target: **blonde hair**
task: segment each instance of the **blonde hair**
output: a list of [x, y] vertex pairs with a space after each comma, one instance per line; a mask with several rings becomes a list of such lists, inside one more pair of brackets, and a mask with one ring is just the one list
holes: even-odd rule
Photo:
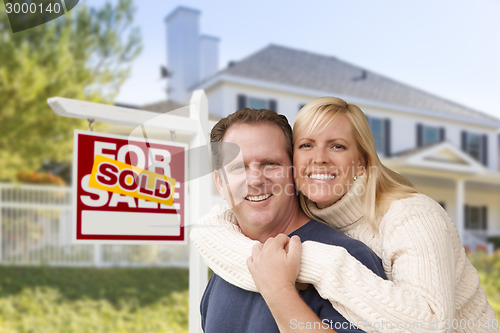
[[[333, 97], [321, 97], [307, 104], [298, 113], [293, 126], [293, 138], [295, 143], [297, 137], [315, 132], [319, 133], [328, 127], [340, 115], [347, 116], [353, 127], [353, 133], [361, 157], [365, 162], [365, 172], [367, 176], [366, 190], [364, 194], [365, 213], [374, 228], [378, 228], [378, 217], [384, 215], [393, 201], [407, 197], [414, 193], [418, 193], [409, 180], [388, 168], [382, 164], [377, 154], [372, 134], [366, 116], [358, 106], [348, 103], [341, 99]], [[312, 216], [305, 204], [305, 199], [301, 193], [301, 200], [302, 207], [307, 215]]]

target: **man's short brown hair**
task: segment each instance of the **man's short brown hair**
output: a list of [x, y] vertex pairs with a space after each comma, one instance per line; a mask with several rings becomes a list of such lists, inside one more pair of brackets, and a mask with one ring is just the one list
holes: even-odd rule
[[[286, 144], [285, 148], [292, 162], [293, 147], [292, 138], [292, 130], [287, 118], [283, 115], [279, 115], [274, 111], [266, 109], [256, 109], [244, 108], [233, 113], [222, 119], [212, 128], [210, 138], [211, 143], [218, 142], [222, 142], [225, 134], [232, 125], [241, 123], [248, 124], [256, 124], [264, 122], [273, 124], [279, 127], [282, 131], [285, 137]], [[213, 161], [215, 169], [220, 169], [222, 166], [222, 158], [220, 150], [220, 145], [212, 144], [212, 149]]]

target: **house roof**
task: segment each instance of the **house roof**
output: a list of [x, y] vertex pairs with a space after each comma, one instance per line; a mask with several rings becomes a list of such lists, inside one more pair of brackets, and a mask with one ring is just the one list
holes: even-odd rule
[[225, 74], [291, 86], [349, 96], [423, 110], [429, 110], [452, 115], [486, 121], [490, 121], [500, 124], [500, 120], [484, 113], [431, 94], [360, 67], [332, 57], [276, 45], [270, 45], [238, 62], [233, 62], [225, 69], [216, 75]]

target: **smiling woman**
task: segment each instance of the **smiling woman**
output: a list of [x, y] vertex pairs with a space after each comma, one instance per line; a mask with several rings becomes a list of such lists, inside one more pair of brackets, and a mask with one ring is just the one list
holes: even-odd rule
[[417, 192], [410, 182], [405, 178], [384, 166], [379, 159], [368, 121], [362, 110], [357, 106], [333, 97], [318, 98], [304, 106], [296, 117], [293, 134], [294, 142], [294, 166], [297, 170], [295, 180], [302, 199], [302, 207], [309, 216], [313, 216], [304, 200], [306, 198], [313, 202], [315, 207], [322, 209], [331, 206], [346, 194], [355, 180], [360, 176], [366, 174], [366, 185], [362, 187], [365, 192], [363, 203], [363, 209], [369, 222], [374, 226], [378, 223], [375, 217], [384, 215], [393, 201], [405, 198]]
[[298, 118], [297, 123], [327, 123], [318, 125], [325, 128], [319, 131], [306, 130], [306, 128], [298, 126], [299, 128], [295, 130], [294, 141], [294, 165], [297, 169], [296, 184], [299, 191], [315, 202], [320, 209], [331, 205], [345, 194], [356, 178], [364, 173], [365, 167], [365, 161], [358, 148], [354, 135], [353, 127], [349, 119], [344, 115], [338, 115], [333, 119], [323, 118], [323, 120]]

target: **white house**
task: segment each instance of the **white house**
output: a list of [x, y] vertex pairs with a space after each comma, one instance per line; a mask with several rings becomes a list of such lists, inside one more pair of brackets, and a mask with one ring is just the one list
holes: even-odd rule
[[[321, 55], [277, 45], [270, 45], [237, 62], [232, 62], [222, 70], [218, 70], [218, 38], [200, 35], [199, 27], [200, 12], [189, 8], [179, 7], [166, 17], [169, 82], [169, 103], [187, 104], [191, 91], [198, 89], [204, 89], [208, 97], [211, 115], [223, 117], [243, 107], [268, 108], [287, 116], [291, 124], [300, 108], [313, 99], [323, 96], [336, 96], [361, 107], [368, 117], [379, 154], [385, 164], [408, 178], [420, 189], [443, 205], [455, 222], [465, 245], [473, 250], [479, 245], [493, 249], [493, 244], [500, 246], [500, 174], [499, 170], [500, 144], [500, 120], [486, 114], [420, 90], [328, 55]], [[162, 102], [150, 107], [161, 110]]]

